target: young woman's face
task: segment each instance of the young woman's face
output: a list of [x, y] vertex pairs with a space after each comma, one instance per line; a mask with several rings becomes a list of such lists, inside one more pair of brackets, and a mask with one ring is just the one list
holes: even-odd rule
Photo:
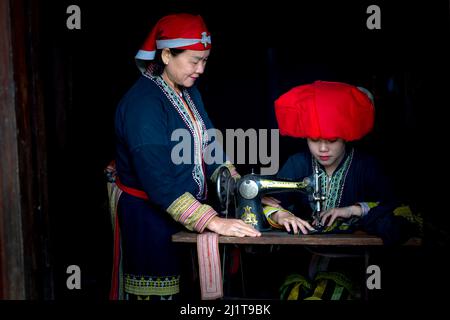
[[164, 71], [166, 74], [168, 79], [174, 87], [181, 86], [186, 87], [190, 87], [194, 84], [196, 80], [204, 71], [206, 64], [208, 58], [211, 50], [199, 51], [190, 50], [186, 50], [175, 56], [168, 54], [168, 62]]
[[344, 140], [340, 139], [329, 140], [319, 139], [309, 139], [308, 137], [307, 141], [309, 149], [311, 153], [318, 162], [326, 168], [331, 168], [335, 169], [343, 158], [345, 154], [345, 144]]

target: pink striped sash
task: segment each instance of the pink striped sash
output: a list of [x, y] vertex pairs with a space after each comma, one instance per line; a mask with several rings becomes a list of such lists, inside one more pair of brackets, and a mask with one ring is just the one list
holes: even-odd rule
[[211, 300], [223, 297], [222, 273], [220, 263], [220, 256], [218, 242], [219, 236], [217, 233], [209, 232], [205, 232], [197, 236], [197, 247], [201, 293], [201, 300]]

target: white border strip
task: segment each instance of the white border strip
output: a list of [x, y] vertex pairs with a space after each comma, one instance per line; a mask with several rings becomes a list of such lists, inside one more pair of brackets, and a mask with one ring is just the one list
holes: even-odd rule
[[153, 51], [139, 50], [135, 57], [136, 59], [149, 60], [153, 60], [155, 56], [155, 51]]

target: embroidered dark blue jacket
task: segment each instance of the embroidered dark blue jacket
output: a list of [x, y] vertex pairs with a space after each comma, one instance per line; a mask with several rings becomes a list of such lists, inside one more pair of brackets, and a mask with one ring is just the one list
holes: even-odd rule
[[[163, 93], [156, 83], [146, 77], [141, 76], [134, 86], [129, 90], [121, 101], [116, 112], [115, 127], [117, 140], [116, 155], [116, 163], [118, 175], [122, 183], [127, 186], [145, 191], [149, 197], [151, 202], [158, 205], [163, 210], [167, 209], [171, 203], [184, 193], [189, 192], [200, 200], [206, 197], [205, 191], [193, 177], [194, 159], [194, 138], [190, 136], [190, 155], [191, 163], [185, 164], [174, 164], [171, 158], [172, 150], [181, 140], [171, 141], [172, 132], [177, 129], [188, 129], [181, 116]], [[206, 128], [211, 130], [212, 124], [205, 111], [199, 91], [194, 86], [184, 90], [194, 103]], [[204, 184], [218, 166], [218, 164], [205, 165]]]

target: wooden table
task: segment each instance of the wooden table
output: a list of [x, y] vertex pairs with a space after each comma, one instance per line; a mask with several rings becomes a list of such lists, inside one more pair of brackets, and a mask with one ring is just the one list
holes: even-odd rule
[[[381, 238], [364, 233], [359, 231], [352, 234], [327, 234], [305, 235], [294, 235], [279, 231], [263, 232], [261, 237], [241, 237], [219, 236], [219, 244], [228, 245], [286, 245], [301, 246], [309, 248], [316, 248], [329, 249], [333, 252], [333, 248], [348, 248], [351, 252], [353, 250], [360, 253], [352, 254], [346, 253], [335, 256], [340, 257], [360, 257], [364, 259], [364, 267], [366, 271], [369, 264], [370, 254], [371, 248], [382, 248], [383, 242]], [[192, 244], [197, 244], [197, 233], [192, 232], [182, 231], [172, 236], [172, 241], [177, 243]], [[403, 247], [417, 247], [421, 246], [422, 242], [421, 238], [412, 238], [403, 244]], [[363, 293], [363, 299], [368, 300], [368, 289], [366, 288]], [[242, 274], [242, 283], [244, 282]]]
[[[263, 232], [261, 237], [241, 237], [219, 236], [219, 243], [224, 244], [237, 244], [260, 245], [288, 245], [321, 246], [382, 246], [383, 243], [381, 238], [374, 236], [368, 235], [362, 232], [358, 232], [353, 234], [331, 234], [309, 235], [293, 235], [286, 232], [274, 231], [267, 232]], [[172, 236], [172, 241], [180, 243], [197, 243], [197, 233], [182, 231]], [[422, 242], [420, 238], [411, 238], [403, 245], [408, 246], [420, 246]]]

